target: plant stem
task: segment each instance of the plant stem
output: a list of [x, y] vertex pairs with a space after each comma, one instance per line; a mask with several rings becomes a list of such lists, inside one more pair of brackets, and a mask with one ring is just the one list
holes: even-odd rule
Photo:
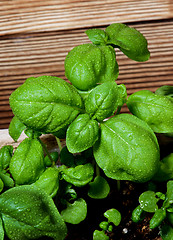
[[118, 108], [115, 115], [118, 115], [120, 113], [122, 106], [118, 106]]
[[61, 142], [59, 138], [55, 137], [60, 151], [61, 153], [62, 147]]
[[53, 165], [54, 167], [55, 163], [50, 154], [46, 146], [41, 140], [39, 137], [38, 139], [42, 146], [45, 152], [48, 156], [52, 163], [52, 167]]
[[120, 182], [121, 184], [120, 180], [117, 180], [117, 188], [119, 192], [120, 190], [121, 186]]

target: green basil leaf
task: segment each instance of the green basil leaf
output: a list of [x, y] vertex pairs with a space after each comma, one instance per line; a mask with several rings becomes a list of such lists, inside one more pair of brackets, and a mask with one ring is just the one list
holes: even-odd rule
[[49, 167], [44, 171], [36, 182], [31, 185], [33, 185], [37, 187], [42, 189], [53, 198], [56, 194], [59, 188], [59, 171], [57, 167], [53, 168]]
[[137, 223], [141, 221], [145, 218], [145, 215], [143, 210], [140, 206], [139, 204], [133, 211], [132, 213], [132, 217], [131, 218], [133, 222]]
[[76, 117], [82, 110], [83, 105], [82, 100], [80, 96], [75, 88], [65, 81], [59, 78], [51, 76], [43, 76], [27, 81], [12, 93], [10, 97], [10, 105], [15, 115], [28, 127], [34, 130], [39, 131], [45, 133], [55, 133], [61, 131], [61, 132], [68, 127], [68, 126]]
[[1, 178], [0, 179], [0, 191], [1, 193], [4, 187], [4, 184]]
[[[55, 164], [57, 162], [59, 157], [59, 153], [57, 152], [51, 152], [49, 153], [50, 157], [47, 155], [44, 157], [44, 163], [46, 167], [48, 167], [52, 166], [52, 160]], [[51, 156], [51, 160], [50, 158]]]
[[104, 178], [100, 176], [96, 176], [93, 182], [89, 183], [89, 185], [88, 196], [95, 199], [102, 199], [107, 197], [110, 191], [110, 187], [108, 183]]
[[157, 196], [156, 195], [155, 192], [151, 191], [147, 191], [143, 193], [142, 193], [139, 198], [140, 206], [144, 211], [149, 212], [155, 212], [158, 208], [158, 207], [157, 203], [159, 199], [155, 197]]
[[12, 157], [13, 151], [13, 147], [9, 145], [5, 145], [7, 146], [3, 146], [0, 150], [0, 171], [4, 170], [8, 168]]
[[119, 96], [118, 101], [118, 106], [121, 107], [125, 104], [123, 103], [126, 103], [127, 97], [127, 93], [126, 86], [123, 84], [119, 84], [121, 85], [118, 85]]
[[131, 59], [137, 61], [146, 61], [150, 58], [150, 54], [147, 47], [148, 46], [147, 41], [143, 35], [138, 31], [134, 28], [132, 28], [124, 24], [118, 23], [114, 23], [107, 27], [105, 31], [107, 34], [109, 38], [108, 39], [108, 43], [112, 44], [120, 48], [121, 51], [127, 56]]
[[94, 172], [94, 168], [93, 168], [92, 164], [89, 163], [84, 165], [79, 165], [74, 168], [68, 168], [63, 170], [63, 177], [65, 180], [66, 181], [78, 187], [81, 187], [87, 184], [92, 180]]
[[93, 240], [109, 240], [109, 238], [105, 233], [104, 231], [95, 230], [93, 234]]
[[164, 96], [169, 97], [172, 99], [173, 99], [173, 86], [165, 85], [163, 86], [162, 86], [155, 91], [155, 94]]
[[100, 223], [99, 226], [102, 230], [107, 231], [109, 226], [109, 223], [106, 221], [104, 221]]
[[96, 87], [92, 90], [88, 96], [88, 97], [85, 102], [85, 107], [86, 111], [90, 116], [91, 114], [92, 119], [96, 119], [99, 121], [103, 121], [104, 119], [109, 117], [114, 113], [118, 106], [118, 102], [119, 96], [118, 87], [116, 83], [114, 82], [106, 82]]
[[166, 210], [164, 209], [157, 209], [154, 214], [149, 223], [150, 230], [151, 229], [153, 229], [161, 225], [161, 224], [166, 217]]
[[66, 226], [55, 205], [53, 201], [50, 196], [40, 189], [33, 186], [21, 186], [12, 188], [0, 195], [0, 211], [2, 215], [2, 218], [5, 232], [9, 239], [13, 240], [16, 239], [24, 240], [29, 239], [36, 239], [43, 236], [51, 237], [55, 240], [64, 240], [67, 233]]
[[160, 154], [159, 147], [156, 136], [152, 130], [145, 122], [130, 114], [120, 114], [113, 117], [101, 124], [101, 135], [99, 140], [95, 143], [94, 148], [94, 156], [99, 167], [102, 168], [106, 175], [111, 178], [119, 180], [127, 180], [139, 182], [145, 182], [152, 178], [158, 169]]
[[75, 167], [75, 159], [72, 153], [69, 152], [67, 146], [63, 147], [63, 148], [60, 153], [60, 159], [61, 163], [67, 166], [68, 167]]
[[34, 139], [35, 138], [39, 138], [42, 134], [40, 132], [30, 129], [27, 128], [24, 132], [28, 137]]
[[155, 94], [150, 91], [146, 90], [142, 90], [132, 94], [127, 100], [127, 105], [131, 113], [133, 114], [139, 118], [147, 122], [148, 125], [152, 128], [154, 132], [159, 133], [168, 133], [173, 132], [173, 102], [168, 98], [164, 96], [158, 95]]
[[20, 143], [13, 156], [10, 163], [10, 171], [17, 185], [24, 184], [29, 184], [35, 182], [39, 177], [45, 169], [44, 162], [44, 155], [41, 143], [36, 139], [29, 139], [27, 138]]
[[0, 215], [0, 240], [4, 240], [4, 229], [2, 219]]
[[81, 152], [93, 146], [96, 141], [97, 141], [99, 133], [99, 129], [98, 122], [95, 120], [90, 119], [90, 116], [87, 114], [80, 114], [71, 124], [68, 128], [67, 131], [66, 143], [68, 150], [72, 153], [76, 153]]
[[67, 222], [73, 224], [78, 224], [86, 218], [87, 212], [87, 205], [84, 199], [80, 198], [81, 199], [77, 199], [73, 204], [69, 203], [67, 204], [67, 208], [62, 211], [61, 214], [61, 215], [65, 222]]
[[167, 156], [168, 157], [163, 158], [161, 162], [160, 161], [160, 165], [158, 170], [155, 176], [154, 176], [152, 180], [161, 182], [163, 181], [167, 181], [171, 179], [173, 179], [173, 153], [172, 153]]
[[86, 30], [86, 32], [85, 32], [89, 38], [92, 42], [93, 44], [98, 45], [102, 45], [107, 43], [108, 36], [107, 35], [105, 31], [100, 29], [88, 29], [90, 30]]
[[171, 224], [173, 227], [173, 212], [167, 212], [167, 218], [168, 220]]
[[11, 121], [9, 127], [9, 133], [12, 138], [16, 143], [19, 138], [24, 129], [26, 129], [26, 126], [15, 116], [14, 116]]
[[170, 225], [164, 224], [161, 228], [161, 229], [160, 233], [163, 240], [169, 240], [173, 239], [173, 229]]
[[169, 205], [173, 204], [173, 180], [171, 180], [167, 182], [167, 188], [166, 197], [166, 201]]
[[14, 181], [10, 176], [10, 174], [6, 173], [4, 173], [0, 172], [0, 179], [2, 180], [5, 187], [10, 188], [14, 187]]
[[65, 75], [74, 86], [78, 89], [83, 91], [87, 91], [91, 89], [97, 85], [97, 83], [101, 83], [109, 81], [115, 81], [118, 76], [119, 71], [118, 66], [114, 49], [110, 46], [98, 46], [91, 44], [84, 44], [76, 47], [71, 50], [68, 54], [65, 60]]
[[114, 224], [116, 226], [118, 226], [120, 224], [121, 220], [121, 215], [119, 211], [115, 209], [111, 209], [107, 210], [104, 214], [104, 215], [108, 220], [108, 222], [110, 222]]

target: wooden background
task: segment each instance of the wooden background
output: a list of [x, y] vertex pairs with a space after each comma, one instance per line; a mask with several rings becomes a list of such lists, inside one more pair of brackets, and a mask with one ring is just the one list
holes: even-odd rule
[[[10, 109], [8, 100], [11, 93], [19, 86], [30, 76], [51, 75], [57, 76], [66, 79], [64, 75], [64, 60], [68, 52], [75, 46], [80, 44], [90, 42], [84, 32], [86, 29], [94, 27], [103, 29], [112, 23], [118, 22], [125, 23], [142, 32], [148, 41], [151, 57], [149, 61], [144, 63], [137, 63], [129, 59], [120, 52], [117, 52], [117, 59], [120, 69], [120, 74], [117, 81], [118, 84], [123, 83], [127, 86], [128, 95], [140, 89], [146, 89], [154, 91], [159, 87], [163, 85], [173, 85], [173, 0], [109, 0], [105, 1], [101, 0], [96, 1], [74, 0], [46, 0], [42, 1], [34, 0], [4, 0], [0, 2], [0, 129], [8, 128], [11, 119], [13, 115]], [[126, 107], [122, 111], [127, 112]]]

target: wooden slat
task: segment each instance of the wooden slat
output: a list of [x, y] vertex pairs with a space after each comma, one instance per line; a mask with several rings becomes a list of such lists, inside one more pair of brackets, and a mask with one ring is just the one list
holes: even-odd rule
[[[88, 43], [89, 41], [85, 33], [84, 34], [85, 29], [81, 30], [69, 30], [57, 32], [27, 34], [15, 35], [1, 40], [0, 57], [0, 128], [7, 128], [12, 117], [12, 113], [10, 109], [8, 100], [11, 93], [13, 91], [25, 81], [25, 79], [32, 76], [49, 75], [57, 76], [67, 80], [64, 75], [64, 61], [67, 54], [73, 47], [83, 43]], [[136, 91], [143, 89], [154, 91], [159, 87], [163, 85], [173, 85], [173, 21], [169, 19], [169, 21], [130, 25], [142, 32], [148, 40], [151, 57], [149, 61], [142, 63], [135, 62], [129, 59], [118, 50], [117, 51], [117, 60], [119, 64], [120, 74], [117, 80], [118, 85], [122, 83], [126, 85], [128, 94], [131, 94]], [[127, 112], [127, 108], [123, 107], [123, 112]]]
[[172, 18], [173, 14], [173, 4], [172, 0], [116, 0], [110, 0], [106, 1], [102, 0], [95, 1], [91, 0], [87, 1], [75, 0], [72, 1], [68, 0], [64, 1], [58, 0], [46, 0], [42, 1], [34, 0], [14, 0], [10, 1], [0, 1], [0, 35], [4, 35], [20, 33], [39, 32], [47, 32], [61, 30], [77, 29], [81, 28], [102, 26], [116, 22], [128, 22], [143, 21], [167, 19]]

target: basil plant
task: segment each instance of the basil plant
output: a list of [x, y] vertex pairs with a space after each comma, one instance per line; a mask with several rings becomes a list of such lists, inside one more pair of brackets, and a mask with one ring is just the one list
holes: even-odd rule
[[[0, 188], [2, 193], [0, 197], [0, 224], [1, 228], [0, 235], [2, 240], [6, 234], [12, 240], [36, 239], [42, 237], [48, 237], [58, 240], [65, 239], [67, 232], [66, 222], [70, 224], [78, 224], [87, 217], [87, 204], [84, 198], [79, 197], [75, 189], [85, 187], [88, 183], [88, 196], [94, 199], [100, 199], [105, 198], [109, 195], [110, 187], [107, 179], [126, 180], [142, 183], [158, 177], [158, 173], [161, 171], [160, 152], [158, 141], [155, 132], [169, 134], [173, 133], [173, 105], [172, 96], [168, 88], [165, 92], [163, 88], [155, 93], [145, 90], [135, 93], [128, 97], [125, 85], [116, 83], [119, 72], [115, 49], [119, 49], [129, 58], [136, 61], [145, 61], [149, 59], [150, 55], [145, 37], [138, 31], [123, 24], [116, 23], [109, 26], [104, 30], [98, 29], [86, 30], [87, 34], [92, 43], [82, 44], [72, 49], [68, 54], [65, 60], [65, 74], [70, 83], [56, 76], [42, 76], [29, 78], [11, 94], [9, 101], [14, 115], [9, 127], [9, 133], [16, 142], [23, 130], [27, 137], [15, 150], [10, 146], [0, 149]], [[59, 145], [60, 152], [49, 152], [39, 136], [43, 134], [53, 134], [59, 144], [59, 138], [64, 138], [67, 145], [63, 148]], [[121, 108], [126, 103], [132, 114], [121, 113]], [[58, 162], [61, 166], [57, 167], [57, 160]]]

